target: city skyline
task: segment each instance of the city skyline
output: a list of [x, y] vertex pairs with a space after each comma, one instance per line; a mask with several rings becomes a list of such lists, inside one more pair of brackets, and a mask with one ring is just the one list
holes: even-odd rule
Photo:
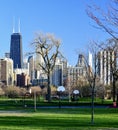
[[111, 36], [102, 31], [94, 28], [92, 26], [94, 23], [87, 15], [85, 10], [87, 6], [87, 4], [91, 4], [94, 3], [98, 5], [102, 8], [103, 7], [105, 7], [106, 3], [108, 4], [110, 0], [106, 0], [99, 2], [97, 0], [93, 2], [94, 1], [78, 0], [73, 1], [71, 0], [63, 0], [65, 1], [59, 0], [55, 1], [53, 0], [47, 1], [49, 0], [40, 1], [42, 0], [21, 0], [16, 2], [15, 0], [5, 1], [7, 0], [1, 0], [0, 3], [0, 34], [1, 34], [0, 43], [1, 48], [0, 49], [0, 58], [4, 57], [4, 53], [9, 52], [10, 52], [10, 37], [12, 33], [13, 29], [13, 25], [15, 29], [15, 32], [18, 32], [18, 22], [20, 18], [21, 24], [21, 31], [22, 37], [23, 53], [25, 53], [31, 50], [31, 48], [30, 44], [34, 38], [36, 32], [51, 33], [53, 33], [57, 38], [61, 39], [62, 42], [61, 47], [61, 51], [67, 59], [70, 65], [76, 65], [78, 58], [78, 52], [80, 53], [85, 50], [87, 50], [87, 45], [90, 41], [91, 40], [103, 41]]

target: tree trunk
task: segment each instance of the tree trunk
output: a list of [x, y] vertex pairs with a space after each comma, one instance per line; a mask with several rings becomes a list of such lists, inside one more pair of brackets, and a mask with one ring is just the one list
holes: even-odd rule
[[116, 84], [114, 83], [116, 83], [114, 78], [113, 80], [113, 103], [116, 102]]
[[48, 74], [48, 81], [47, 94], [47, 98], [48, 102], [51, 102], [51, 94], [50, 81], [50, 71]]
[[[92, 97], [91, 97], [92, 99], [91, 98], [92, 102], [91, 102], [91, 106], [92, 106], [92, 113], [91, 113], [91, 124], [94, 124], [94, 95], [95, 93], [94, 92], [95, 91], [94, 88], [95, 88], [95, 83], [93, 84], [93, 86], [92, 86]], [[94, 81], [95, 82], [95, 81]]]

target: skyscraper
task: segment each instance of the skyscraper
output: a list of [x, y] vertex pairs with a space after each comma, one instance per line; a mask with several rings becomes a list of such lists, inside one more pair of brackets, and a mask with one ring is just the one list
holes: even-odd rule
[[13, 65], [14, 69], [17, 68], [22, 68], [23, 62], [22, 47], [22, 37], [20, 33], [20, 26], [19, 28], [19, 32], [17, 33], [14, 32], [14, 28], [13, 31], [13, 32], [11, 36], [10, 51], [10, 57], [13, 61]]

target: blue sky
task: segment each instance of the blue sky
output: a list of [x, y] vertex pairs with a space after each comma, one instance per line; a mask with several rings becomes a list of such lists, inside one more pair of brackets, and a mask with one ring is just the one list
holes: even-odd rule
[[15, 18], [15, 32], [19, 31], [18, 30], [18, 21], [20, 17], [21, 27], [22, 40], [23, 48], [23, 52], [24, 54], [30, 50], [31, 50], [31, 48], [30, 44], [32, 41], [34, 37], [36, 32], [51, 33], [53, 33], [57, 38], [61, 39], [62, 43], [61, 44], [61, 51], [67, 59], [70, 65], [74, 65], [77, 63], [78, 53], [80, 53], [84, 50], [88, 51], [87, 44], [92, 40], [102, 41], [109, 37], [111, 37], [104, 32], [96, 29], [91, 26], [91, 25], [95, 23], [88, 17], [85, 11], [86, 7], [86, 4], [90, 4], [93, 2], [97, 4], [101, 7], [105, 8], [106, 3], [110, 1], [108, 0], [0, 0], [0, 58], [3, 58], [5, 52], [9, 52], [10, 48], [10, 37], [12, 33], [13, 23], [13, 18]]

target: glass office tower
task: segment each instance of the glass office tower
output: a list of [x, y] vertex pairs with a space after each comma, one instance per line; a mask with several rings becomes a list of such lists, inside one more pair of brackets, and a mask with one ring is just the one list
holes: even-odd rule
[[23, 60], [22, 49], [22, 37], [20, 33], [13, 33], [11, 36], [10, 51], [10, 57], [13, 61], [13, 63], [14, 69], [18, 68], [22, 68], [23, 64]]

